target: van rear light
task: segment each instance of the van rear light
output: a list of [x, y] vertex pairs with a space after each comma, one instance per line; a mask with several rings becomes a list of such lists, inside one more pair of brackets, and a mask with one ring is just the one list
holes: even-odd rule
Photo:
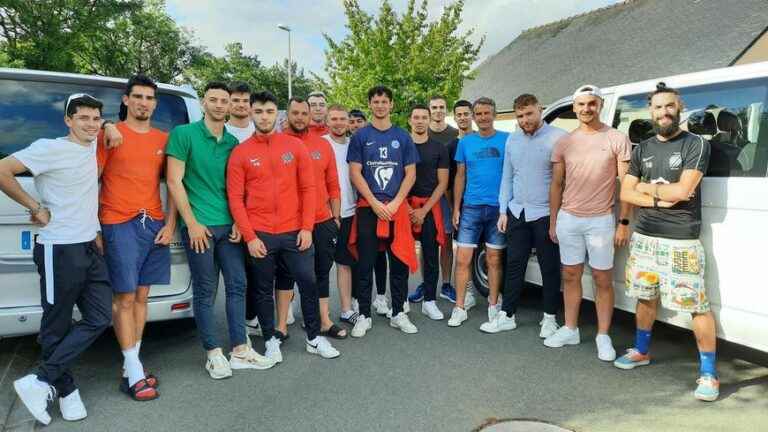
[[182, 303], [177, 303], [172, 305], [171, 307], [171, 311], [179, 311], [186, 310], [190, 308], [190, 304], [189, 302], [186, 302]]

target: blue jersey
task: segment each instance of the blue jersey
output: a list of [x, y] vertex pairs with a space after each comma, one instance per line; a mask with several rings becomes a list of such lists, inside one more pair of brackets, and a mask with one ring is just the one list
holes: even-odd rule
[[409, 134], [401, 128], [393, 126], [384, 131], [376, 129], [371, 124], [357, 131], [352, 137], [347, 152], [347, 162], [354, 162], [362, 164], [362, 173], [373, 195], [379, 200], [384, 202], [391, 201], [397, 195], [405, 175], [405, 167], [419, 162], [418, 152]]
[[460, 139], [456, 150], [455, 161], [461, 164], [465, 164], [466, 172], [466, 180], [463, 200], [464, 204], [473, 205], [486, 205], [499, 206], [499, 194], [502, 175], [504, 154], [506, 141], [509, 136], [508, 132], [496, 131], [494, 135], [487, 137], [482, 137], [477, 133], [470, 134]]

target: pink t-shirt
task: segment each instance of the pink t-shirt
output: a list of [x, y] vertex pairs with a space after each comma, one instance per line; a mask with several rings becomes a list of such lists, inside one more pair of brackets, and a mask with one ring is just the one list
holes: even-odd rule
[[631, 144], [628, 136], [608, 126], [605, 126], [596, 133], [586, 133], [577, 129], [559, 140], [554, 149], [551, 159], [553, 163], [565, 163], [565, 186], [561, 208], [571, 214], [583, 217], [603, 215], [610, 213], [615, 202], [617, 167], [617, 161], [628, 162], [631, 158]]

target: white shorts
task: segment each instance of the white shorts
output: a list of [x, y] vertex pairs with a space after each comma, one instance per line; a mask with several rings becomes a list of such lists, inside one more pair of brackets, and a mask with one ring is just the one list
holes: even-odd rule
[[556, 233], [559, 244], [561, 263], [565, 265], [576, 265], [585, 263], [585, 259], [588, 254], [590, 267], [597, 270], [609, 270], [613, 268], [614, 262], [614, 253], [615, 219], [612, 213], [598, 216], [582, 217], [573, 215], [561, 209], [558, 214], [556, 225]]

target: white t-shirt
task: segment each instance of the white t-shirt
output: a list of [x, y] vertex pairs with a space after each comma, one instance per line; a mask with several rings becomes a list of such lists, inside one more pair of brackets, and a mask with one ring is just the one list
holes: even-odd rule
[[100, 228], [98, 216], [98, 174], [95, 141], [88, 146], [83, 146], [63, 137], [54, 139], [40, 139], [34, 142], [28, 147], [17, 152], [12, 155], [33, 173], [35, 186], [40, 196], [42, 205], [50, 210], [51, 219], [48, 225], [39, 229], [38, 244], [70, 244], [86, 242], [94, 240]]
[[338, 144], [328, 133], [322, 137], [331, 143], [335, 155], [341, 195], [341, 217], [344, 218], [353, 216], [356, 208], [357, 195], [355, 190], [351, 183], [349, 173], [349, 169], [347, 161], [347, 154], [349, 146], [349, 138], [345, 138], [345, 144]]
[[247, 127], [243, 128], [234, 126], [229, 123], [225, 123], [226, 130], [237, 138], [239, 141], [241, 143], [251, 137], [255, 131], [255, 126], [253, 122], [249, 122]]

